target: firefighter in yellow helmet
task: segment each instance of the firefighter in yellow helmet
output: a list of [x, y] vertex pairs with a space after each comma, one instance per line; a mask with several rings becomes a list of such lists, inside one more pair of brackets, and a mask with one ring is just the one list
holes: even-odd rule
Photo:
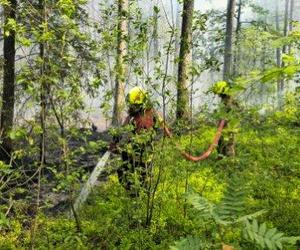
[[[226, 115], [227, 113], [225, 128], [221, 137], [220, 138], [217, 149], [221, 159], [224, 156], [235, 156], [235, 134], [239, 127], [239, 122], [232, 122], [232, 120], [240, 120], [237, 116], [241, 111], [239, 106], [233, 96], [233, 90], [229, 83], [225, 81], [219, 81], [214, 84], [211, 89], [212, 92], [220, 97], [222, 101], [223, 105], [223, 110]], [[231, 118], [235, 117], [235, 119]]]
[[129, 92], [126, 98], [126, 102], [128, 106], [128, 115], [123, 125], [124, 131], [118, 139], [118, 151], [121, 152], [122, 163], [117, 171], [119, 180], [120, 182], [133, 196], [138, 194], [137, 187], [141, 186], [146, 187], [148, 177], [149, 179], [152, 167], [153, 151], [153, 141], [159, 126], [159, 120], [157, 115], [150, 100], [149, 95], [142, 87], [134, 87]]

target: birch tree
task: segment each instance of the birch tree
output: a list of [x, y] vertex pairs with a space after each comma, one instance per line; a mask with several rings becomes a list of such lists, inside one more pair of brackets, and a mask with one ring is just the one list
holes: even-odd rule
[[112, 126], [117, 126], [121, 124], [121, 118], [122, 111], [124, 107], [125, 102], [124, 101], [125, 86], [126, 64], [125, 59], [127, 55], [127, 48], [128, 26], [128, 9], [129, 5], [128, 0], [118, 0], [118, 24], [117, 31], [118, 29], [117, 40], [117, 47], [116, 70], [116, 79], [114, 93], [114, 102], [112, 122]]
[[191, 55], [192, 37], [192, 26], [194, 7], [194, 0], [185, 0], [183, 7], [182, 23], [181, 34], [181, 39], [179, 57], [178, 73], [177, 92], [177, 107], [176, 116], [177, 120], [181, 120], [187, 118], [188, 118], [189, 97], [188, 86], [189, 77], [188, 74], [188, 70], [192, 59]]

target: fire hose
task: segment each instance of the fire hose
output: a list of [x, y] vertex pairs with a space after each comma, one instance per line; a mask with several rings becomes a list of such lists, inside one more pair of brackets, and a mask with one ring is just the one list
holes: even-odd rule
[[[203, 153], [199, 156], [193, 156], [186, 152], [181, 150], [179, 145], [177, 144], [176, 143], [176, 147], [180, 150], [183, 157], [188, 160], [195, 162], [198, 162], [207, 159], [211, 154], [218, 144], [219, 141], [222, 134], [222, 132], [226, 124], [226, 121], [222, 119], [219, 123], [218, 128], [212, 143], [209, 147], [208, 150]], [[168, 137], [172, 138], [172, 134], [164, 122], [164, 129], [165, 133]]]

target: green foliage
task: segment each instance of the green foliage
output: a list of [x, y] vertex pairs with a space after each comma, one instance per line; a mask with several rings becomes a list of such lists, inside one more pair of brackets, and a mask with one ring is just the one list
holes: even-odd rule
[[246, 192], [244, 180], [235, 176], [232, 176], [227, 186], [227, 188], [222, 199], [218, 205], [216, 209], [216, 212], [220, 220], [224, 221], [228, 220], [230, 221], [234, 221], [239, 218], [238, 217], [242, 215], [245, 209], [246, 197], [247, 192]]
[[[39, 228], [36, 240], [43, 249], [48, 247], [66, 249], [76, 248], [76, 244], [83, 249], [103, 248], [136, 249], [167, 249], [170, 245], [175, 249], [189, 249], [193, 246], [197, 249], [220, 249], [223, 242], [238, 249], [250, 249], [261, 248], [257, 239], [262, 240], [267, 248], [267, 244], [277, 244], [268, 233], [273, 228], [278, 228], [277, 234], [282, 231], [285, 235], [300, 235], [300, 224], [298, 212], [299, 200], [297, 193], [299, 181], [296, 177], [299, 172], [299, 156], [297, 149], [299, 128], [289, 123], [290, 117], [283, 119], [285, 111], [259, 118], [253, 111], [244, 114], [242, 124], [247, 121], [237, 136], [238, 148], [238, 157], [233, 165], [226, 159], [216, 162], [214, 153], [211, 159], [200, 164], [191, 164], [183, 159], [174, 148], [174, 142], [179, 143], [196, 154], [201, 153], [211, 141], [215, 131], [211, 126], [201, 126], [193, 135], [193, 144], [190, 143], [191, 135], [159, 142], [156, 147], [153, 183], [160, 174], [161, 178], [154, 200], [153, 220], [150, 227], [144, 227], [147, 209], [147, 192], [142, 190], [139, 197], [131, 198], [119, 183], [115, 174], [111, 175], [108, 181], [95, 190], [79, 214], [82, 232], [78, 233], [74, 222], [66, 216], [53, 218], [48, 216], [38, 221]], [[1, 235], [2, 242], [11, 248], [21, 249], [27, 246], [30, 238], [27, 230], [20, 225], [20, 233], [13, 229], [14, 221], [9, 220], [9, 233]], [[67, 190], [82, 178], [74, 172], [67, 175], [57, 169], [58, 190]], [[287, 237], [282, 235], [279, 242], [288, 249], [293, 249], [298, 237]], [[94, 143], [88, 143], [82, 150], [95, 151], [98, 146]], [[258, 217], [262, 224], [257, 222], [258, 230], [254, 233], [253, 224]], [[254, 240], [244, 235], [252, 232], [258, 238]], [[72, 129], [72, 135], [81, 135], [80, 131]], [[109, 164], [112, 169], [116, 167], [114, 160]], [[74, 164], [72, 155], [70, 155], [70, 167]], [[4, 240], [8, 237], [14, 241]], [[276, 124], [276, 129], [274, 134], [274, 124]], [[186, 189], [186, 179], [189, 185]], [[188, 189], [189, 196], [185, 196]], [[192, 204], [194, 208], [187, 205]]]
[[189, 236], [185, 238], [180, 240], [180, 241], [175, 242], [175, 245], [170, 247], [171, 250], [196, 250], [205, 249], [209, 249], [210, 245], [202, 241], [203, 240], [197, 237]]
[[[274, 107], [266, 104], [266, 115], [260, 115], [255, 108], [242, 108], [246, 95], [254, 93], [260, 95], [275, 90], [278, 81], [292, 80], [299, 71], [299, 59], [295, 48], [299, 48], [299, 31], [296, 26], [287, 38], [279, 36], [265, 20], [267, 12], [249, 1], [243, 1], [243, 7], [249, 5], [258, 16], [257, 20], [248, 25], [243, 25], [236, 38], [233, 54], [235, 67], [234, 79], [230, 81], [230, 89], [224, 87], [225, 93], [237, 99], [238, 104], [230, 113], [222, 104], [219, 111], [203, 113], [189, 134], [156, 142], [151, 172], [149, 176], [150, 188], [146, 189], [138, 186], [139, 196], [132, 198], [119, 183], [115, 170], [121, 164], [119, 159], [113, 159], [106, 170], [110, 175], [106, 182], [95, 188], [92, 195], [78, 215], [80, 227], [68, 216], [70, 200], [75, 198], [81, 185], [87, 178], [93, 162], [108, 145], [101, 140], [91, 139], [91, 131], [79, 128], [89, 127], [89, 122], [83, 117], [91, 111], [86, 105], [85, 99], [98, 97], [100, 91], [104, 95], [99, 104], [109, 121], [116, 73], [115, 64], [117, 37], [117, 2], [101, 1], [97, 20], [90, 19], [86, 9], [86, 0], [61, 0], [57, 1], [42, 1], [46, 6], [46, 18], [37, 1], [20, 2], [17, 21], [9, 19], [4, 26], [6, 36], [15, 30], [18, 49], [32, 52], [25, 59], [20, 58], [17, 77], [17, 121], [10, 135], [15, 147], [11, 164], [0, 163], [0, 249], [166, 249], [171, 245], [171, 249], [220, 249], [223, 243], [227, 243], [237, 249], [254, 249], [258, 248], [277, 249], [293, 249], [300, 237], [287, 237], [283, 235], [300, 235], [299, 198], [300, 157], [299, 152], [299, 93], [287, 93], [282, 110], [274, 111]], [[142, 85], [157, 98], [156, 105], [163, 109], [167, 107], [167, 117], [172, 118], [176, 81], [177, 45], [180, 32], [170, 21], [158, 23], [166, 13], [164, 8], [153, 6], [153, 13], [146, 16], [139, 2], [132, 1], [126, 14], [129, 18], [128, 55], [125, 59], [129, 69], [126, 78], [129, 86]], [[220, 71], [222, 64], [225, 14], [221, 11], [212, 10], [205, 13], [196, 10], [193, 25], [193, 61], [189, 72], [195, 83], [204, 71]], [[182, 158], [175, 145], [179, 144], [193, 154], [202, 154], [214, 138], [216, 119], [225, 117], [229, 120], [224, 135], [226, 141], [228, 134], [234, 132], [236, 136], [237, 157], [219, 160], [215, 151], [207, 161], [192, 164]], [[41, 94], [46, 94], [46, 163], [41, 164], [39, 158], [40, 137], [44, 133], [40, 119]], [[275, 67], [274, 49], [292, 45], [291, 53], [282, 55], [283, 67]], [[148, 142], [152, 135], [146, 134], [132, 136], [132, 141], [141, 144]], [[37, 177], [42, 164], [40, 207], [36, 210], [38, 187]], [[54, 202], [47, 197], [50, 189], [50, 197], [68, 197], [56, 207], [48, 208]], [[119, 129], [111, 129], [111, 135], [116, 136], [132, 131], [132, 126]], [[88, 165], [86, 169], [81, 166], [84, 158]], [[59, 209], [68, 211], [57, 217]], [[7, 7], [9, 1], [1, 0], [1, 4]], [[43, 46], [45, 54], [41, 55], [38, 50]], [[151, 212], [151, 223], [145, 224]], [[93, 38], [90, 34], [90, 30], [97, 32]]]
[[252, 222], [246, 221], [246, 227], [245, 227], [243, 232], [244, 238], [248, 241], [258, 245], [261, 249], [271, 249], [269, 250], [283, 249], [283, 246], [285, 243], [295, 245], [296, 241], [300, 239], [300, 237], [284, 237], [284, 233], [278, 232], [276, 228], [270, 228], [272, 229], [267, 228], [267, 227], [266, 223], [260, 224], [254, 219]]

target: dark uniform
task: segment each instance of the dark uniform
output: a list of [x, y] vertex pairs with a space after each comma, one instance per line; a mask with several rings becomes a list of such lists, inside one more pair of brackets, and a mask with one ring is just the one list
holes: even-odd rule
[[151, 172], [153, 156], [153, 141], [157, 131], [158, 127], [158, 120], [153, 109], [148, 109], [144, 110], [139, 110], [134, 112], [131, 110], [129, 110], [129, 115], [126, 120], [124, 125], [129, 127], [128, 128], [125, 138], [120, 139], [124, 142], [120, 143], [120, 148], [122, 160], [122, 164], [117, 171], [119, 180], [124, 186], [127, 190], [131, 190], [137, 184], [146, 187], [147, 185], [147, 179], [151, 176]]

